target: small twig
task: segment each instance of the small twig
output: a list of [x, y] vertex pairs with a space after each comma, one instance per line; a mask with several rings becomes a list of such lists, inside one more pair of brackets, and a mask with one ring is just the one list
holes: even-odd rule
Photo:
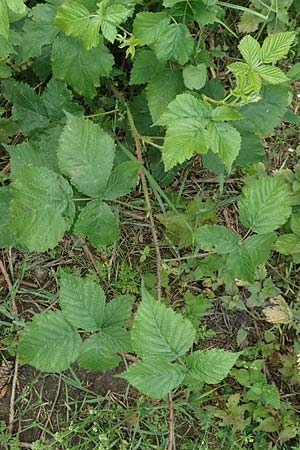
[[151, 203], [146, 179], [145, 174], [143, 168], [144, 163], [142, 154], [141, 143], [141, 137], [138, 132], [135, 126], [133, 118], [129, 108], [127, 108], [128, 118], [129, 123], [131, 130], [135, 143], [136, 155], [138, 160], [142, 166], [139, 171], [139, 174], [141, 181], [146, 205], [147, 215], [149, 218], [152, 236], [156, 254], [157, 280], [157, 297], [160, 302], [161, 296], [161, 258], [159, 245], [157, 232], [152, 212]]
[[173, 402], [172, 395], [171, 391], [168, 395], [168, 405], [169, 409], [168, 426], [168, 445], [167, 449], [170, 450], [174, 450], [175, 446], [174, 445], [174, 417]]
[[6, 270], [2, 261], [1, 259], [0, 261], [0, 271], [1, 271], [3, 275], [9, 291], [13, 290], [12, 289], [12, 284], [9, 276]]
[[15, 362], [14, 373], [12, 383], [12, 388], [10, 400], [9, 413], [8, 429], [8, 433], [12, 434], [13, 430], [13, 426], [15, 414], [14, 405], [16, 393], [16, 388], [18, 372], [18, 361], [16, 357]]
[[19, 445], [21, 448], [26, 448], [31, 449], [33, 448], [33, 444], [22, 442], [20, 442]]

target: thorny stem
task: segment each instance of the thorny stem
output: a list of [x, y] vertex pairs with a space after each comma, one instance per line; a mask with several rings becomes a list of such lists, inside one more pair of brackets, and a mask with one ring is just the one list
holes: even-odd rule
[[[156, 256], [157, 278], [157, 297], [160, 302], [161, 296], [161, 258], [159, 245], [157, 233], [155, 223], [153, 217], [150, 199], [147, 183], [144, 171], [142, 166], [139, 171], [139, 175], [141, 180], [143, 192], [145, 200], [146, 205], [147, 217], [149, 217], [151, 231], [155, 248]], [[127, 106], [127, 112], [129, 125], [135, 142], [136, 154], [138, 160], [141, 164], [143, 166], [144, 163], [142, 154], [141, 141], [141, 137], [138, 132], [135, 126], [133, 118], [129, 108]]]

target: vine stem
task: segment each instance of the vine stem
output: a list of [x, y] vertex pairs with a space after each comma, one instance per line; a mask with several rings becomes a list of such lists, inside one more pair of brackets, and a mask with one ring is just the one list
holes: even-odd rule
[[127, 107], [127, 112], [129, 125], [135, 142], [135, 147], [137, 159], [142, 166], [139, 171], [139, 175], [141, 180], [144, 197], [146, 206], [147, 216], [149, 219], [152, 236], [155, 249], [156, 256], [157, 286], [157, 296], [159, 302], [161, 299], [161, 257], [159, 245], [157, 232], [153, 216], [150, 198], [146, 179], [145, 174], [143, 169], [144, 161], [143, 159], [141, 141], [142, 139], [137, 130], [135, 126], [133, 118], [129, 107]]
[[168, 394], [168, 406], [169, 410], [168, 425], [168, 445], [167, 450], [174, 450], [174, 414], [173, 403], [172, 394], [170, 391]]

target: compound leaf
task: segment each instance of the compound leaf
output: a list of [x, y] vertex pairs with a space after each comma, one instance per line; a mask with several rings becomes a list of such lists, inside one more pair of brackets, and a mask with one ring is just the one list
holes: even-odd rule
[[221, 381], [226, 377], [240, 355], [240, 353], [234, 353], [220, 349], [212, 349], [204, 351], [198, 350], [186, 358], [186, 363], [188, 370], [187, 383], [193, 387], [200, 386], [204, 383], [213, 384], [219, 383]]
[[84, 6], [76, 1], [70, 0], [65, 0], [63, 4], [58, 7], [55, 19], [54, 24], [62, 30], [68, 35], [79, 36], [85, 31], [88, 25], [89, 21], [89, 10]]
[[103, 0], [98, 4], [99, 8], [97, 12], [100, 18], [101, 30], [105, 38], [109, 40], [112, 44], [116, 38], [117, 32], [117, 26], [119, 25], [127, 19], [131, 12], [131, 10], [127, 8], [127, 5], [121, 4], [113, 4], [109, 5], [107, 1]]
[[75, 212], [74, 202], [72, 200], [72, 190], [69, 184], [63, 177], [44, 167], [35, 167], [27, 165], [20, 172], [17, 178], [11, 185], [11, 193], [12, 197], [10, 211], [10, 226], [12, 231], [16, 236], [18, 242], [28, 248], [29, 251], [37, 251], [42, 252], [55, 247], [64, 234], [70, 227], [74, 218]]
[[96, 124], [83, 118], [74, 117], [69, 115], [59, 141], [59, 145], [57, 154], [58, 158], [59, 166], [62, 172], [69, 177], [78, 190], [88, 196], [95, 197], [104, 192], [108, 180], [112, 169], [115, 152], [115, 146], [112, 138]]
[[96, 91], [95, 87], [99, 86], [100, 82], [100, 77], [105, 77], [109, 75], [113, 64], [113, 57], [105, 46], [101, 43], [95, 48], [87, 50], [80, 39], [69, 36], [61, 35], [54, 40], [51, 57], [52, 63], [53, 77], [65, 81], [73, 87], [76, 92], [87, 97], [89, 100], [96, 96]]
[[276, 85], [279, 84], [289, 81], [289, 79], [288, 78], [280, 68], [269, 65], [262, 65], [257, 68], [257, 71], [264, 81], [268, 82], [267, 83]]
[[101, 248], [111, 244], [119, 237], [119, 228], [114, 214], [111, 209], [106, 203], [99, 200], [93, 200], [87, 204], [80, 214], [75, 225], [74, 230], [75, 234], [87, 236], [92, 245], [96, 248]]
[[219, 122], [209, 121], [207, 127], [208, 139], [209, 145], [212, 151], [217, 154], [226, 167], [229, 173], [233, 163], [237, 157], [239, 153], [241, 146], [241, 135], [235, 128], [228, 124], [224, 122]]
[[63, 271], [60, 278], [60, 303], [63, 313], [74, 327], [89, 331], [94, 331], [101, 328], [104, 316], [105, 300], [105, 295], [103, 289], [93, 281], [87, 278], [83, 279], [73, 274]]
[[184, 369], [178, 365], [166, 361], [146, 359], [142, 362], [133, 364], [124, 372], [118, 376], [125, 379], [142, 393], [154, 399], [160, 399], [166, 396], [171, 391], [180, 385], [184, 379], [185, 375]]
[[183, 356], [191, 347], [195, 338], [195, 329], [189, 320], [183, 318], [180, 314], [176, 313], [170, 308], [159, 302], [155, 301], [147, 291], [143, 288], [142, 293], [142, 301], [139, 307], [133, 323], [131, 334], [133, 348], [139, 357], [146, 358], [161, 358], [172, 361], [179, 357]]
[[268, 176], [252, 181], [243, 188], [241, 199], [239, 201], [239, 213], [242, 224], [246, 227], [259, 234], [265, 234], [274, 231], [285, 223], [291, 214], [291, 208], [290, 204], [289, 191], [284, 181], [279, 177], [274, 177]]
[[42, 314], [36, 314], [30, 322], [25, 324], [25, 329], [20, 332], [18, 350], [19, 358], [22, 363], [27, 363], [42, 371], [49, 372], [59, 372], [68, 368], [76, 359], [79, 353], [79, 349], [81, 344], [81, 340], [79, 335], [66, 320], [62, 313], [58, 311], [50, 311]]

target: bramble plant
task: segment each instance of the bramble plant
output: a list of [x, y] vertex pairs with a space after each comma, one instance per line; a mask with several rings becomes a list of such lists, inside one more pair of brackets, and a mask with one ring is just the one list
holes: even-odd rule
[[[233, 298], [237, 285], [249, 287], [249, 303], [260, 307], [269, 294], [257, 295], [258, 278], [265, 280], [265, 291], [277, 293], [263, 312], [271, 324], [295, 324], [298, 312], [289, 307], [278, 288], [267, 281], [264, 267], [274, 252], [290, 257], [296, 263], [300, 263], [300, 168], [285, 169], [284, 164], [271, 174], [258, 165], [266, 159], [265, 138], [271, 137], [281, 122], [299, 124], [299, 117], [291, 111], [294, 82], [300, 79], [299, 64], [284, 63], [298, 43], [297, 31], [287, 31], [292, 0], [283, 1], [275, 8], [271, 0], [246, 2], [248, 6], [215, 0], [48, 0], [44, 1], [0, 0], [0, 71], [1, 87], [0, 134], [4, 167], [0, 174], [0, 248], [34, 252], [51, 252], [69, 234], [75, 236], [75, 245], [91, 245], [96, 251], [109, 252], [121, 234], [123, 200], [141, 182], [156, 258], [157, 299], [142, 285], [140, 302], [134, 305], [131, 295], [120, 295], [107, 302], [102, 288], [89, 276], [83, 277], [65, 270], [59, 272], [59, 310], [39, 312], [26, 322], [18, 335], [18, 360], [45, 372], [61, 372], [75, 365], [88, 370], [103, 372], [119, 366], [122, 361], [134, 361], [119, 375], [143, 394], [161, 400], [182, 385], [188, 394], [202, 390], [205, 384], [219, 384], [230, 372], [242, 386], [247, 387], [249, 400], [278, 409], [282, 407], [276, 386], [267, 382], [261, 359], [249, 368], [238, 352], [226, 351], [220, 348], [199, 349], [199, 320], [211, 306], [203, 294], [203, 309], [193, 317], [198, 298], [189, 293], [184, 282], [186, 309], [181, 313], [164, 301], [172, 297], [167, 281], [163, 286], [159, 236], [155, 228], [156, 217], [165, 226], [167, 238], [179, 261], [185, 260], [177, 251], [192, 248], [191, 266], [185, 265], [195, 282], [214, 273], [217, 289], [223, 283]], [[243, 186], [237, 196], [219, 201], [218, 195], [209, 195], [203, 202], [200, 194], [186, 205], [181, 198], [192, 160], [200, 160], [202, 167], [215, 175], [221, 191], [227, 177], [237, 173]], [[243, 415], [245, 429], [251, 421], [238, 393], [228, 399], [226, 413], [215, 410], [227, 425], [238, 412]], [[216, 210], [226, 204], [235, 204], [240, 233], [221, 224]], [[226, 29], [232, 42], [222, 47], [212, 38], [219, 27]], [[149, 241], [143, 240], [146, 249], [138, 251], [141, 265], [150, 259], [152, 250]], [[234, 31], [226, 23], [226, 10], [238, 14], [239, 22]], [[275, 421], [265, 407], [257, 415], [266, 428]], [[153, 191], [163, 214], [153, 215], [148, 187]], [[176, 194], [162, 190], [175, 178]], [[241, 328], [237, 340], [242, 343], [246, 328]], [[136, 212], [126, 211], [130, 217], [139, 217]], [[255, 38], [249, 35], [262, 25]], [[171, 431], [168, 446], [172, 450]], [[241, 40], [235, 33], [239, 28]]]

